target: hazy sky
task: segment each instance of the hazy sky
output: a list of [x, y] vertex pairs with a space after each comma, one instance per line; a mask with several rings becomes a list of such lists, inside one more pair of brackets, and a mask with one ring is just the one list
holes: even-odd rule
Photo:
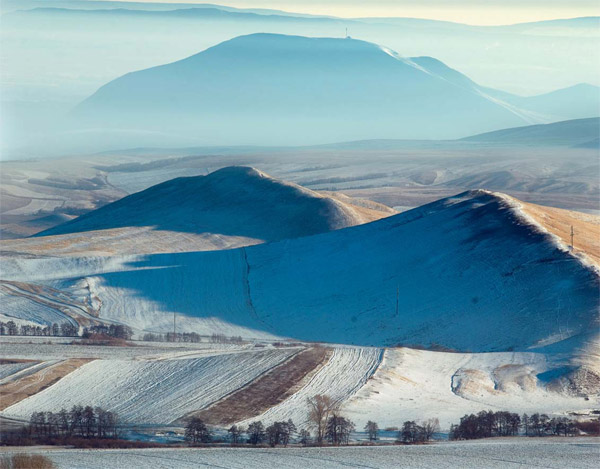
[[505, 24], [550, 19], [600, 15], [600, 0], [365, 0], [231, 0], [195, 0], [146, 0], [144, 1], [182, 3], [212, 3], [242, 8], [268, 8], [288, 11], [345, 17], [388, 16], [429, 18], [474, 24]]

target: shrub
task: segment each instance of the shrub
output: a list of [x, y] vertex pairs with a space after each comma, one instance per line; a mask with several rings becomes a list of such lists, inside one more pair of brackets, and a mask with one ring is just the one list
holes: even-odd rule
[[42, 455], [32, 455], [19, 453], [12, 456], [7, 456], [3, 457], [0, 463], [0, 469], [53, 469], [56, 467], [50, 459]]

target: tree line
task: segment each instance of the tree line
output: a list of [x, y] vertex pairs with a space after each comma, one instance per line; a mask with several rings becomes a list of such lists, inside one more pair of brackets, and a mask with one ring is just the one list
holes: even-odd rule
[[[79, 337], [79, 326], [70, 322], [56, 323], [46, 326], [34, 326], [25, 324], [18, 326], [13, 320], [6, 322], [0, 322], [0, 335], [19, 336], [69, 337]], [[128, 326], [120, 324], [113, 324], [107, 325], [102, 324], [82, 328], [82, 338], [89, 338], [100, 335], [128, 340], [134, 335], [132, 329]]]
[[51, 325], [42, 327], [42, 326], [23, 325], [19, 326], [13, 321], [11, 320], [7, 322], [0, 321], [0, 335], [17, 336], [42, 336], [49, 337], [53, 336], [70, 337], [74, 337], [78, 335], [79, 327], [69, 322], [65, 322], [61, 324], [55, 323]]
[[195, 332], [191, 332], [177, 333], [169, 332], [165, 334], [146, 333], [142, 337], [142, 341], [159, 342], [177, 342], [198, 343], [202, 342], [201, 336]]
[[62, 409], [58, 413], [49, 412], [34, 412], [31, 416], [29, 423], [29, 431], [32, 436], [42, 438], [67, 437], [94, 438], [118, 438], [118, 417], [116, 413], [98, 407], [75, 405], [70, 410]]
[[35, 444], [68, 444], [72, 442], [93, 440], [94, 441], [119, 438], [119, 419], [117, 414], [98, 407], [75, 405], [69, 410], [63, 408], [57, 412], [34, 412], [31, 416], [28, 423], [20, 429], [8, 430], [0, 432], [0, 443], [5, 444], [19, 446]]
[[[158, 333], [145, 333], [142, 337], [142, 341], [161, 342], [180, 342], [197, 343], [202, 342], [202, 336], [194, 332], [168, 332], [164, 334]], [[244, 342], [241, 336], [227, 336], [223, 334], [214, 333], [208, 337], [208, 342], [213, 343], [241, 344]]]
[[133, 334], [133, 330], [128, 326], [120, 324], [113, 324], [107, 325], [101, 324], [83, 328], [82, 338], [93, 338], [99, 336], [107, 336], [113, 338], [128, 340], [132, 338]]
[[452, 425], [450, 429], [449, 438], [453, 440], [463, 440], [496, 437], [516, 436], [522, 432], [526, 436], [572, 436], [577, 435], [582, 432], [598, 434], [600, 427], [600, 422], [580, 422], [564, 417], [557, 417], [551, 418], [545, 414], [534, 413], [530, 416], [526, 414], [520, 415], [505, 411], [494, 412], [490, 410], [480, 412], [476, 414], [465, 415], [460, 419], [460, 423]]
[[[314, 445], [321, 446], [328, 444], [336, 446], [349, 444], [351, 435], [356, 429], [354, 422], [341, 414], [339, 404], [327, 395], [317, 395], [307, 400], [308, 413], [307, 418], [307, 428], [298, 429], [292, 420], [274, 422], [267, 426], [261, 421], [256, 421], [249, 424], [247, 428], [236, 425], [232, 425], [227, 431], [230, 444], [234, 446], [246, 444], [254, 446], [262, 445], [277, 446], [286, 446], [293, 440], [304, 446]], [[411, 444], [430, 441], [435, 433], [439, 432], [440, 428], [438, 419], [433, 418], [419, 424], [414, 421], [405, 422], [401, 429], [395, 428], [397, 432], [397, 442]], [[208, 444], [214, 441], [214, 432], [201, 418], [195, 417], [187, 421], [185, 432], [185, 439], [192, 444]], [[370, 441], [374, 442], [378, 440], [379, 432], [379, 427], [376, 422], [368, 421], [364, 427]]]

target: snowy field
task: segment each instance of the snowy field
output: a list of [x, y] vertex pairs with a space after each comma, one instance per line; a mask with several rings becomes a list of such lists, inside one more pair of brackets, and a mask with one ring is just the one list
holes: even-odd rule
[[265, 422], [281, 421], [291, 419], [299, 425], [304, 426], [307, 415], [307, 409], [306, 400], [318, 394], [328, 395], [336, 402], [341, 404], [355, 394], [367, 381], [373, 374], [377, 368], [383, 355], [383, 350], [375, 348], [335, 348], [332, 356], [328, 362], [314, 374], [311, 378], [302, 388], [280, 404], [273, 407], [261, 415], [247, 420], [243, 424], [245, 425], [257, 420]]
[[21, 371], [34, 365], [36, 363], [30, 362], [23, 362], [19, 363], [0, 363], [0, 383], [1, 385], [4, 379]]
[[242, 350], [247, 348], [252, 349], [252, 345], [242, 346], [226, 344], [214, 344], [206, 342], [196, 343], [134, 342], [135, 346], [131, 347], [76, 345], [70, 345], [71, 342], [78, 342], [78, 339], [70, 338], [3, 336], [0, 340], [0, 346], [3, 358], [40, 360], [74, 358], [122, 359], [145, 358], [157, 357], [164, 358], [178, 357], [190, 355], [211, 355]]
[[75, 405], [93, 405], [117, 412], [123, 423], [167, 424], [191, 412], [201, 409], [243, 386], [294, 354], [298, 350], [289, 348], [237, 353], [195, 358], [168, 360], [94, 360], [71, 373], [52, 386], [6, 409], [3, 414], [8, 417], [26, 419], [35, 411], [55, 411]]
[[143, 467], [149, 469], [181, 469], [203, 467], [210, 467], [226, 469], [263, 469], [267, 468], [294, 469], [301, 467], [306, 469], [363, 468], [377, 469], [398, 468], [476, 468], [503, 469], [515, 467], [538, 467], [562, 469], [567, 468], [577, 469], [596, 468], [600, 452], [600, 440], [596, 438], [548, 438], [542, 439], [521, 437], [467, 442], [450, 442], [417, 446], [262, 449], [157, 449], [133, 450], [49, 450], [35, 449], [35, 453], [47, 455], [62, 469], [129, 469], [135, 467]]
[[566, 393], [548, 391], [540, 377], [547, 369], [561, 365], [550, 362], [548, 354], [513, 352], [471, 354], [436, 352], [403, 348], [398, 349], [386, 349], [382, 363], [376, 373], [344, 406], [344, 410], [360, 429], [369, 420], [377, 421], [380, 427], [399, 426], [406, 420], [423, 420], [433, 417], [439, 418], [442, 428], [447, 430], [452, 423], [457, 423], [462, 415], [490, 409], [497, 411], [505, 410], [521, 413], [545, 412], [551, 415], [563, 415], [571, 411], [587, 413], [600, 406], [598, 395], [587, 398]]

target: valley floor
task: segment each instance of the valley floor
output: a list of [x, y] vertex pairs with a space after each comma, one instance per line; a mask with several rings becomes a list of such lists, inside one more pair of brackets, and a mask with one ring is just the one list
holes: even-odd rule
[[[47, 456], [60, 468], [79, 469], [97, 469], [109, 467], [115, 469], [137, 467], [170, 469], [177, 468], [217, 467], [227, 469], [276, 467], [281, 469], [302, 467], [307, 469], [314, 468], [410, 468], [507, 468], [516, 467], [575, 468], [595, 468], [600, 454], [600, 438], [536, 438], [516, 437], [473, 441], [447, 442], [415, 446], [343, 447], [308, 448], [259, 448], [255, 449], [237, 448], [195, 448], [124, 450], [81, 450], [69, 449], [27, 448], [26, 451]], [[22, 452], [23, 449], [8, 448], [0, 450], [2, 456]]]

